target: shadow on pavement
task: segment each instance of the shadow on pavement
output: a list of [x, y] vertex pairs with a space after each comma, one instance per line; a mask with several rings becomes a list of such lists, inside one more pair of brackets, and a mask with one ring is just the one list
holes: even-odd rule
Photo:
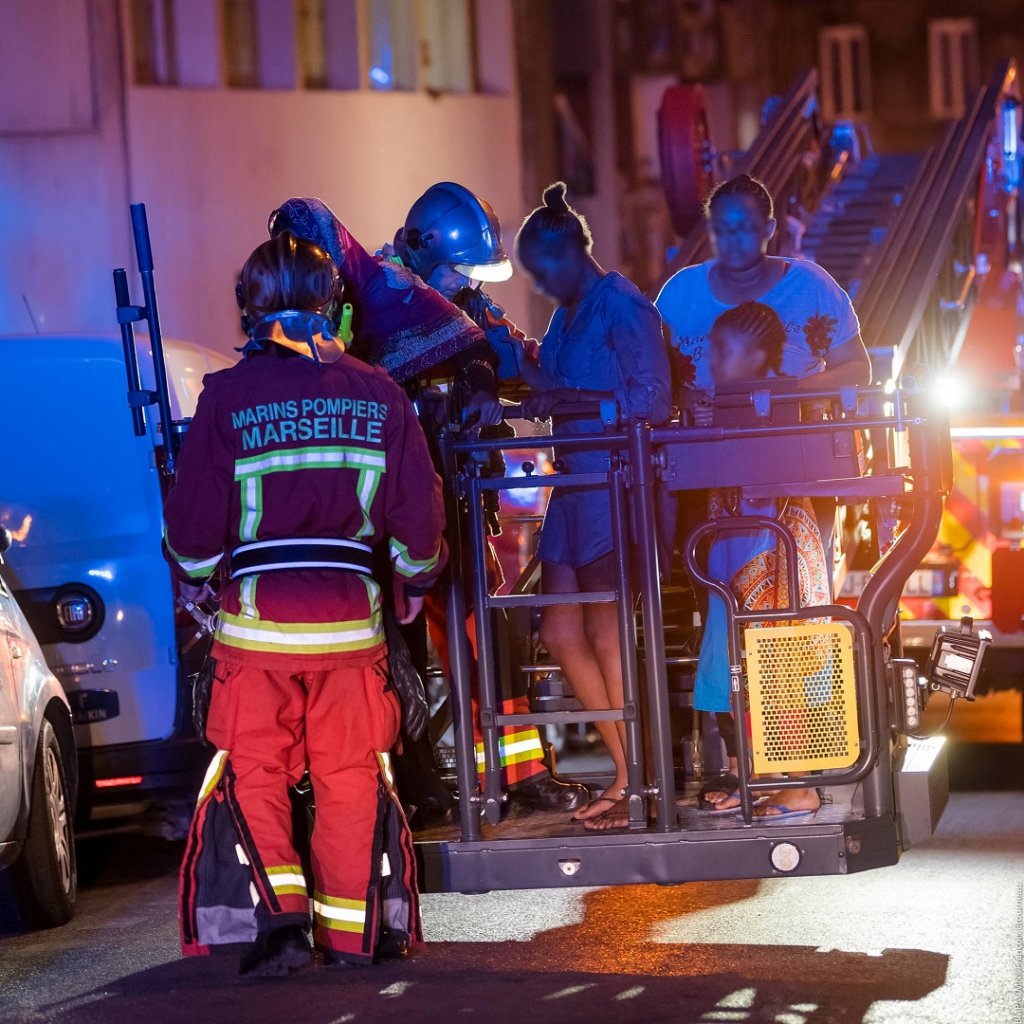
[[658, 927], [712, 906], [740, 902], [756, 895], [759, 882], [738, 882], [667, 889], [633, 886], [584, 893], [582, 922], [543, 932], [524, 942], [437, 942], [408, 962], [335, 972], [316, 967], [287, 980], [240, 982], [233, 957], [173, 962], [128, 976], [76, 999], [38, 1008], [39, 1016], [70, 1024], [103, 1024], [115, 1020], [139, 1020], [151, 1024], [183, 1024], [289, 1020], [293, 1024], [356, 1024], [394, 1018], [417, 1022], [482, 1020], [489, 1024], [532, 1024], [611, 1021], [616, 1024], [664, 1021], [751, 1024], [860, 1024], [875, 1001], [917, 1002], [945, 984], [949, 957], [935, 952], [889, 949], [876, 956], [795, 945], [685, 944], [651, 940]]
[[456, 943], [435, 945], [409, 963], [336, 972], [315, 968], [283, 981], [239, 982], [233, 958], [213, 958], [203, 961], [178, 961], [134, 975], [75, 1000], [39, 1008], [39, 1015], [69, 1024], [107, 1024], [111, 1021], [136, 1020], [154, 1024], [193, 1024], [197, 1021], [239, 1022], [288, 1020], [305, 1024], [356, 1024], [394, 1018], [415, 1021], [485, 1020], [488, 1024], [538, 1024], [612, 1020], [617, 1024], [661, 1021], [770, 1023], [780, 1020], [810, 1024], [860, 1024], [875, 1000], [917, 1001], [944, 984], [948, 959], [944, 954], [887, 949], [879, 956], [834, 952], [823, 953], [801, 946], [648, 945], [643, 972], [592, 973], [582, 970], [517, 970], [514, 965], [493, 962], [509, 952], [507, 945]]
[[177, 874], [184, 852], [184, 842], [170, 842], [133, 832], [94, 836], [79, 841], [76, 846], [78, 866], [79, 888], [86, 889], [101, 886], [121, 886]]

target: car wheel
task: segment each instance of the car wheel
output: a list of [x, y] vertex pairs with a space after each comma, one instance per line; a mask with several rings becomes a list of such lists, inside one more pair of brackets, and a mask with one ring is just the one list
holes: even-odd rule
[[69, 790], [61, 747], [51, 723], [44, 717], [37, 747], [27, 833], [24, 847], [14, 868], [16, 889], [26, 923], [36, 927], [52, 927], [64, 924], [73, 916], [77, 889], [77, 873]]

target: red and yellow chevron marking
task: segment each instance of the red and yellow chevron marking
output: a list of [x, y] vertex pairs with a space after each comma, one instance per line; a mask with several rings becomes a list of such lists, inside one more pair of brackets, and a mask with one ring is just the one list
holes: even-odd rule
[[988, 505], [989, 495], [988, 464], [995, 448], [1021, 448], [1020, 438], [956, 438], [953, 443], [954, 487], [946, 502], [935, 549], [948, 548], [960, 566], [959, 593], [954, 597], [904, 598], [899, 605], [904, 618], [946, 618], [957, 621], [963, 614], [977, 618], [991, 618], [992, 551], [1003, 545], [990, 530]]

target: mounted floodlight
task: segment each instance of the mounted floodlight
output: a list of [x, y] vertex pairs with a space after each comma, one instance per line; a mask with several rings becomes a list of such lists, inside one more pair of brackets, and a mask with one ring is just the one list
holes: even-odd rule
[[973, 701], [975, 687], [982, 664], [985, 652], [991, 643], [991, 636], [986, 633], [973, 633], [973, 618], [965, 616], [961, 619], [959, 632], [940, 631], [935, 636], [927, 664], [925, 674], [931, 689], [944, 691], [954, 700], [960, 698]]

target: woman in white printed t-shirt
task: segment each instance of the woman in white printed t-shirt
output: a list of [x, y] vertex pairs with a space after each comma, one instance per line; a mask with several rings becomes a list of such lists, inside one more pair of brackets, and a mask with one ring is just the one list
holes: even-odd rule
[[[797, 380], [797, 387], [820, 390], [867, 384], [870, 380], [870, 361], [849, 296], [824, 269], [809, 261], [769, 256], [767, 247], [776, 230], [772, 197], [762, 182], [743, 173], [714, 188], [705, 204], [705, 213], [715, 258], [680, 270], [666, 282], [655, 303], [668, 329], [677, 373], [683, 387], [677, 398], [680, 408], [690, 411], [698, 424], [709, 422], [712, 382], [709, 345], [711, 327], [723, 312], [751, 300], [772, 307], [783, 323], [786, 335], [780, 372]], [[726, 811], [739, 805], [736, 778], [732, 773], [702, 789], [701, 807]], [[810, 812], [818, 806], [818, 793], [811, 788], [772, 795], [766, 803], [784, 803], [791, 812]], [[729, 715], [717, 714], [718, 724], [730, 758], [730, 767], [735, 767], [735, 736]], [[826, 552], [830, 550], [829, 507], [834, 521], [834, 504], [821, 503], [817, 511]], [[706, 517], [706, 507], [685, 509], [684, 518]], [[697, 708], [709, 711], [725, 710], [714, 707]]]
[[859, 324], [848, 295], [824, 269], [809, 261], [768, 256], [767, 247], [776, 230], [772, 197], [761, 182], [743, 173], [718, 186], [706, 200], [705, 211], [715, 258], [680, 270], [665, 283], [655, 303], [668, 329], [684, 386], [681, 403], [694, 412], [709, 401], [711, 385], [708, 345], [709, 330], [721, 312], [752, 299], [774, 308], [783, 322], [787, 337], [781, 372], [796, 378], [816, 377], [804, 387], [817, 389], [866, 384], [870, 378], [870, 361], [859, 332]]

